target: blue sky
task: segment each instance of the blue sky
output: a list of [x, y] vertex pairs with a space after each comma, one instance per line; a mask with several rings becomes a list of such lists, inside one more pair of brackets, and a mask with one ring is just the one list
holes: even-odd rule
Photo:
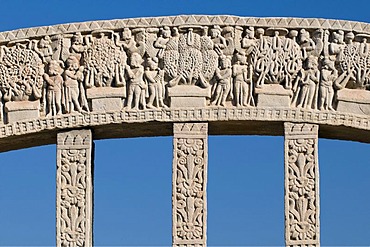
[[[237, 136], [209, 136], [208, 220], [208, 244], [228, 246], [284, 245], [284, 188], [283, 137]], [[171, 191], [172, 137], [159, 137], [95, 141], [95, 233], [94, 238], [96, 246], [149, 245], [171, 245]], [[370, 22], [370, 1], [288, 1], [218, 1], [183, 0], [177, 1], [139, 1], [35, 0], [31, 1], [9, 0], [0, 0], [1, 11], [0, 20], [0, 31], [29, 27], [94, 20], [186, 14], [229, 14], [243, 16], [274, 16], [316, 17]], [[0, 246], [51, 246], [55, 245], [55, 183], [56, 149], [54, 145], [0, 153]], [[319, 139], [319, 153], [321, 201], [321, 242], [323, 246], [370, 246], [370, 145], [354, 142]]]

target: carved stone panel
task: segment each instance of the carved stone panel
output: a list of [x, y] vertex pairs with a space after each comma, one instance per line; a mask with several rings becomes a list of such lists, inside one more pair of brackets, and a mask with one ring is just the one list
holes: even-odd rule
[[206, 194], [207, 172], [207, 135], [208, 123], [174, 123], [174, 144], [173, 173], [173, 246], [191, 247], [202, 246], [206, 246]]
[[57, 228], [56, 239], [58, 247], [79, 247], [92, 246], [92, 229], [93, 220], [92, 216], [93, 200], [92, 186], [93, 181], [92, 174], [92, 137], [91, 130], [74, 130], [66, 132], [58, 133], [57, 140], [57, 192], [56, 205], [57, 209], [56, 216], [56, 224]]
[[318, 125], [312, 124], [307, 124], [285, 123], [285, 238], [287, 246], [308, 246], [316, 247], [320, 245], [319, 201], [319, 181], [318, 158]]

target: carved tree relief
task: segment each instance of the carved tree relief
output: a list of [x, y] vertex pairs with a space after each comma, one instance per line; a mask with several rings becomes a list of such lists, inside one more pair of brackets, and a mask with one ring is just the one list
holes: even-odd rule
[[206, 246], [206, 198], [207, 164], [207, 123], [174, 123], [174, 149], [173, 172], [173, 246]]
[[[194, 107], [190, 102], [196, 98], [203, 97], [204, 101], [194, 106], [211, 107], [266, 107], [305, 108], [310, 110], [351, 112], [355, 114], [370, 115], [370, 109], [370, 35], [365, 31], [338, 27], [318, 26], [311, 28], [285, 25], [247, 22], [233, 23], [194, 22], [195, 18], [191, 24], [183, 21], [161, 25], [156, 22], [144, 25], [119, 27], [114, 26], [85, 31], [76, 30], [72, 32], [11, 40], [0, 41], [0, 118], [5, 124], [35, 117], [48, 118], [64, 114], [84, 114], [90, 111], [137, 111], [149, 108], [162, 108]], [[179, 99], [180, 103], [174, 103], [174, 97], [184, 97]], [[184, 17], [175, 17], [173, 21]]]
[[317, 146], [318, 138], [318, 126], [311, 124], [303, 124], [285, 123], [285, 228], [286, 246], [319, 246], [319, 187], [319, 179]]
[[57, 247], [75, 247], [92, 246], [92, 165], [91, 161], [92, 143], [91, 130], [74, 130], [58, 134], [57, 180]]

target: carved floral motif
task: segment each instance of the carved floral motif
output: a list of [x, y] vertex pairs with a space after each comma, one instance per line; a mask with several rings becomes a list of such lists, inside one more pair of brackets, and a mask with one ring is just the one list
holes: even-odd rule
[[318, 180], [317, 147], [317, 128], [313, 127], [310, 131], [310, 125], [292, 124], [291, 128], [292, 132], [286, 131], [286, 153], [287, 157], [286, 164], [286, 196], [286, 239], [287, 245], [294, 244], [309, 244], [314, 245], [319, 244], [318, 196]]
[[59, 154], [60, 155], [57, 169], [58, 179], [58, 192], [59, 198], [57, 198], [58, 207], [57, 218], [57, 237], [59, 246], [71, 247], [88, 246], [90, 242], [91, 217], [90, 216], [91, 199], [88, 194], [91, 193], [91, 179], [87, 178], [90, 176], [91, 170], [88, 156], [90, 151], [89, 144], [89, 137], [75, 131], [74, 133], [60, 134], [60, 140], [58, 144]]
[[188, 137], [182, 136], [177, 138], [175, 132], [175, 149], [174, 174], [176, 177], [174, 183], [174, 223], [174, 244], [188, 243], [187, 244], [205, 243], [205, 202], [206, 159], [205, 155], [206, 149], [205, 138], [193, 138], [191, 132], [197, 132], [198, 128], [193, 129], [191, 126], [196, 124], [188, 124], [189, 126], [183, 126], [183, 131], [190, 127]]

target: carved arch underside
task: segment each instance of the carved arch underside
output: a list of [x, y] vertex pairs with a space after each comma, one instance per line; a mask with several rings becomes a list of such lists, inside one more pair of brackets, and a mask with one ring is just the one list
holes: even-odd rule
[[369, 142], [370, 116], [370, 24], [339, 20], [291, 18], [256, 18], [229, 16], [189, 16], [143, 18], [77, 23], [15, 30], [0, 33], [0, 152], [37, 145], [55, 143], [57, 130], [91, 127], [96, 138], [172, 135], [171, 122], [209, 122], [209, 134], [246, 134], [283, 135], [283, 122], [315, 123], [320, 125], [320, 137]]

